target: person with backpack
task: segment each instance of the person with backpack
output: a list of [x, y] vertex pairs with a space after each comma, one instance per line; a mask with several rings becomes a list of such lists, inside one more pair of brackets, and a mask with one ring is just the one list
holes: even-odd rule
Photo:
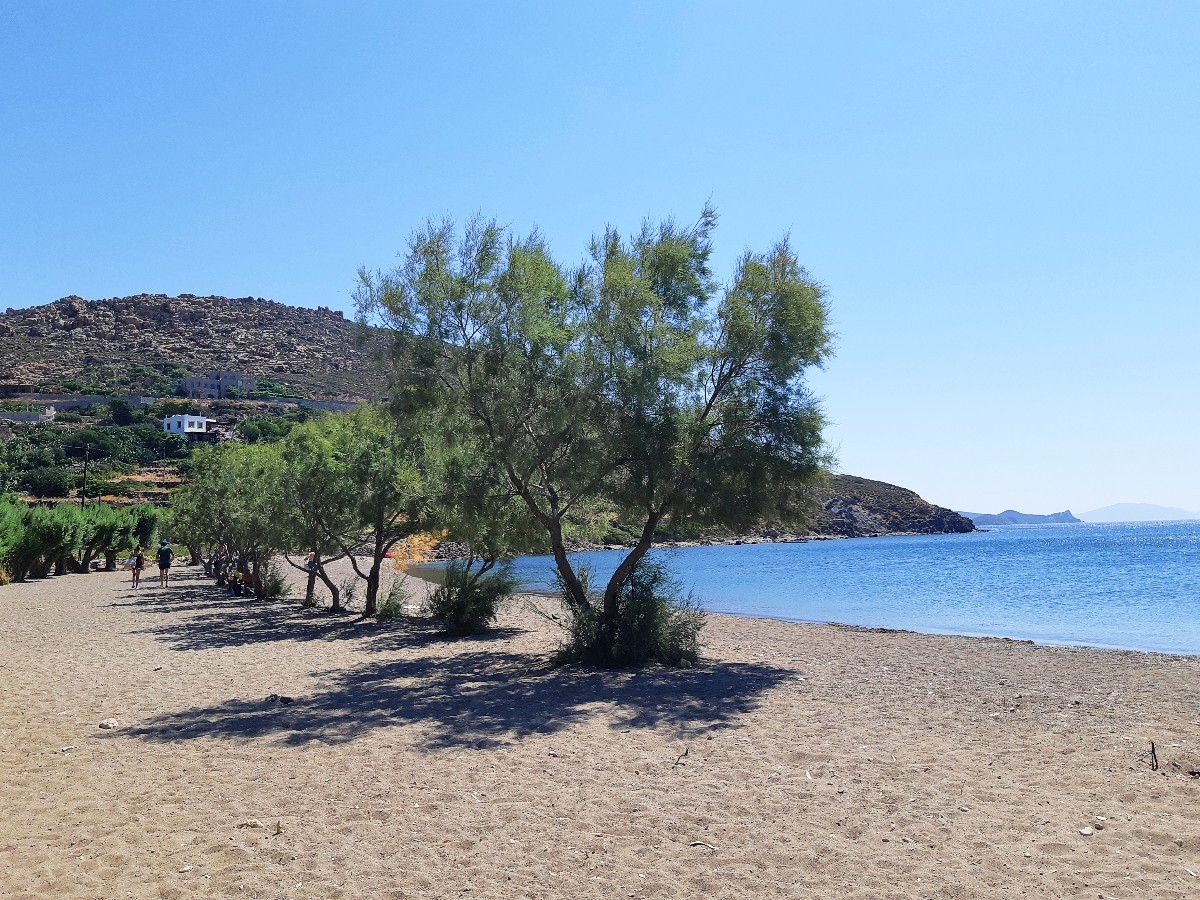
[[133, 551], [129, 559], [129, 566], [132, 572], [132, 588], [139, 588], [141, 574], [145, 564], [145, 551], [141, 544], [138, 544]]
[[159, 587], [165, 587], [168, 583], [170, 569], [174, 555], [174, 553], [167, 540], [160, 541], [160, 546], [157, 552], [157, 559], [159, 570]]

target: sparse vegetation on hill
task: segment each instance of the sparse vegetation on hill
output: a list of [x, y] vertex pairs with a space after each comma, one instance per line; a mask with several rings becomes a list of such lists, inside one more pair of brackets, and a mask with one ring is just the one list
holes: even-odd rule
[[815, 505], [810, 530], [812, 534], [823, 536], [859, 537], [904, 533], [913, 534], [965, 533], [976, 530], [970, 520], [949, 509], [929, 503], [913, 491], [882, 482], [854, 476], [831, 475], [812, 489]]
[[88, 301], [73, 295], [45, 305], [9, 310], [0, 316], [0, 356], [6, 364], [3, 382], [73, 393], [173, 395], [182, 376], [231, 369], [266, 383], [266, 395], [293, 394], [315, 398], [375, 399], [385, 394], [385, 380], [371, 357], [379, 345], [379, 335], [328, 309], [300, 308], [258, 298], [144, 295]]

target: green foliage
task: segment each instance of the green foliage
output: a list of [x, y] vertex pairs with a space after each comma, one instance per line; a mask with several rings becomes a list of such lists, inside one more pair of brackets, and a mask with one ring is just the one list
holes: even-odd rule
[[245, 420], [238, 425], [238, 431], [245, 440], [251, 443], [264, 442], [274, 442], [286, 437], [294, 425], [293, 421], [287, 419], [271, 417], [256, 417]]
[[261, 579], [261, 585], [260, 596], [265, 599], [281, 599], [290, 596], [292, 592], [292, 586], [276, 563], [272, 562], [265, 569]]
[[405, 606], [408, 600], [408, 593], [401, 579], [395, 579], [391, 583], [387, 592], [378, 602], [376, 616], [379, 620], [393, 620], [401, 618], [405, 615]]
[[44, 498], [58, 498], [67, 497], [77, 480], [66, 470], [57, 466], [46, 466], [28, 470], [20, 474], [16, 480], [18, 488], [35, 497]]
[[54, 506], [28, 506], [12, 501], [0, 500], [0, 567], [14, 580], [46, 576], [52, 570], [85, 572], [101, 553], [126, 551], [138, 542], [147, 544], [152, 536], [157, 513], [153, 508], [144, 506], [122, 507], [94, 504], [83, 507], [68, 502]]
[[253, 392], [253, 396], [260, 399], [295, 396], [295, 391], [287, 386], [280, 383], [267, 380], [262, 380], [257, 383], [256, 391]]
[[446, 567], [443, 583], [428, 597], [427, 606], [429, 614], [442, 624], [443, 629], [452, 636], [467, 636], [484, 632], [494, 620], [502, 604], [513, 596], [518, 583], [510, 570], [505, 566], [490, 574], [476, 566], [474, 570], [466, 562], [452, 561]]
[[709, 267], [716, 214], [706, 208], [695, 225], [647, 224], [629, 241], [610, 229], [592, 242], [587, 262], [575, 270], [559, 266], [537, 234], [515, 239], [493, 222], [473, 221], [460, 236], [450, 223], [431, 223], [414, 235], [402, 265], [388, 273], [359, 272], [359, 311], [392, 328], [396, 353], [392, 409], [401, 421], [423, 420], [444, 446], [465, 446], [478, 464], [463, 468], [515, 497], [549, 543], [571, 602], [583, 617], [591, 600], [564, 552], [572, 533], [602, 533], [618, 514], [633, 530], [635, 545], [604, 588], [598, 623], [601, 640], [617, 639], [622, 593], [662, 524], [747, 527], [763, 520], [794, 523], [804, 516], [803, 489], [828, 460], [821, 436], [823, 418], [803, 376], [831, 353], [824, 290], [802, 268], [785, 240], [764, 254], [745, 253], [727, 285], [719, 285]]
[[265, 445], [220, 444], [212, 447], [199, 447], [192, 453], [188, 476], [172, 495], [171, 529], [173, 539], [189, 545], [213, 550], [222, 546], [237, 559], [264, 558], [281, 546], [284, 537], [278, 522], [277, 499], [282, 493], [278, 455], [275, 448]]
[[135, 411], [129, 402], [123, 399], [117, 398], [109, 402], [109, 408], [111, 417], [114, 424], [120, 426], [125, 426], [133, 424], [137, 417]]
[[564, 607], [568, 640], [559, 650], [559, 662], [580, 662], [593, 665], [636, 666], [652, 663], [678, 666], [697, 662], [699, 652], [699, 635], [706, 617], [698, 603], [662, 565], [642, 559], [622, 586], [618, 596], [618, 612], [610, 635], [605, 632], [608, 626], [603, 619], [603, 598], [594, 596], [588, 604], [580, 605], [564, 592]]
[[89, 473], [99, 476], [116, 471], [131, 471], [139, 466], [184, 457], [188, 442], [179, 436], [165, 433], [154, 424], [142, 424], [125, 427], [97, 426], [74, 430], [63, 429], [49, 424], [40, 424], [18, 430], [12, 439], [0, 443], [0, 466], [8, 482], [37, 496], [66, 496], [69, 489], [78, 485], [85, 454], [90, 458]]

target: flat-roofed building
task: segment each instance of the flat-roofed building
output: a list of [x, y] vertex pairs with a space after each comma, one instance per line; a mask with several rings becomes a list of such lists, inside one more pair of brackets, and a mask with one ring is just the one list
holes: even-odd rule
[[258, 385], [256, 379], [245, 377], [235, 372], [219, 371], [203, 375], [189, 376], [182, 379], [181, 390], [186, 397], [217, 399], [225, 397], [230, 390], [235, 390], [241, 393], [249, 393], [255, 391]]
[[202, 435], [207, 433], [208, 420], [202, 416], [196, 416], [180, 414], [163, 418], [163, 432], [181, 435]]

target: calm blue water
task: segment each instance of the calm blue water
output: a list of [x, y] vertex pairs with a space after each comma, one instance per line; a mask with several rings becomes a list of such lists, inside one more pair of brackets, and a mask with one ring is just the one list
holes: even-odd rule
[[[1091, 525], [1003, 526], [975, 534], [816, 541], [802, 544], [772, 544], [689, 548], [657, 553], [711, 611], [805, 621], [827, 621], [937, 633], [1001, 636], [1055, 644], [1075, 644], [1200, 655], [1200, 522]], [[553, 588], [553, 562], [548, 556], [518, 559], [515, 571], [529, 590]], [[574, 558], [594, 570], [593, 582], [602, 584], [616, 567], [620, 552], [577, 553]]]

